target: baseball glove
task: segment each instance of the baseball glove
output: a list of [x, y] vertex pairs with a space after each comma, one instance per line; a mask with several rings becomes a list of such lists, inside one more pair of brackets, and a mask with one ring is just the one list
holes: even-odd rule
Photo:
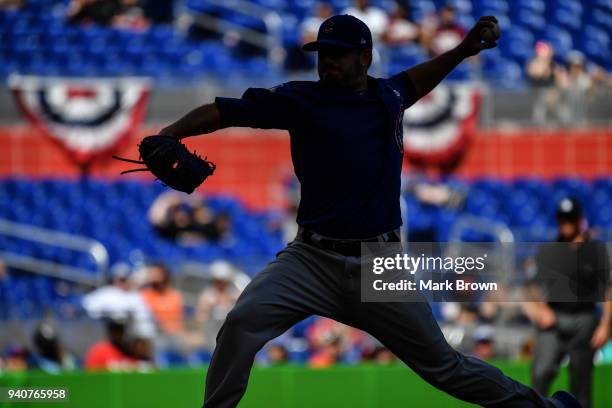
[[215, 164], [200, 157], [195, 151], [191, 153], [183, 143], [171, 137], [162, 135], [152, 135], [144, 138], [139, 145], [140, 161], [113, 156], [113, 158], [128, 162], [146, 165], [146, 168], [141, 168], [123, 171], [121, 174], [140, 171], [149, 171], [166, 185], [176, 190], [190, 194], [208, 177], [213, 174], [216, 168]]

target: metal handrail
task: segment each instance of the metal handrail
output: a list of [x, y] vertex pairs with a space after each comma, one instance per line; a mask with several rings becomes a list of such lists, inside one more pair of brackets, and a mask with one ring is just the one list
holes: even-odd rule
[[233, 10], [241, 12], [247, 15], [251, 15], [263, 19], [270, 12], [269, 8], [244, 0], [205, 0], [210, 4], [220, 7], [230, 8]]
[[516, 242], [514, 234], [510, 228], [504, 223], [477, 216], [467, 214], [462, 216], [454, 223], [449, 234], [449, 244], [447, 250], [449, 254], [457, 254], [462, 253], [462, 247], [465, 243], [461, 241], [462, 232], [466, 230], [470, 230], [493, 235], [500, 245], [496, 247], [500, 250], [500, 264], [502, 268], [503, 276], [509, 278], [515, 270], [515, 260], [513, 255], [515, 242]]
[[[226, 29], [235, 29], [247, 34], [248, 35], [240, 40], [268, 49], [268, 44], [267, 35], [258, 32], [253, 30], [228, 21], [222, 20], [223, 28]], [[212, 30], [224, 31], [218, 27], [219, 18], [199, 13], [194, 16], [194, 20], [200, 25]]]
[[472, 215], [462, 215], [454, 224], [449, 234], [449, 241], [454, 242], [460, 242], [462, 232], [467, 229], [490, 234], [496, 237], [500, 243], [515, 243], [514, 233], [508, 228], [506, 224], [485, 218]]
[[[229, 2], [226, 0], [207, 0], [207, 2], [213, 5], [230, 9], [237, 11], [245, 15], [261, 19], [264, 23], [267, 29], [267, 34], [263, 34], [258, 32], [223, 19], [207, 15], [205, 13], [187, 9], [187, 12], [192, 15], [197, 24], [216, 32], [223, 34], [225, 29], [233, 29], [247, 35], [242, 36], [241, 40], [256, 46], [264, 48], [267, 50], [269, 61], [277, 65], [282, 63], [282, 58], [278, 57], [283, 54], [282, 41], [282, 19], [278, 13], [262, 6], [243, 0], [233, 0]], [[223, 23], [221, 28], [219, 23]]]
[[96, 240], [86, 237], [20, 223], [0, 218], [0, 234], [8, 236], [36, 242], [43, 244], [86, 253], [92, 257], [97, 267], [96, 275], [92, 276], [89, 270], [64, 264], [6, 251], [0, 252], [0, 257], [2, 257], [8, 266], [76, 282], [91, 286], [97, 286], [103, 283], [105, 274], [108, 268], [109, 262], [108, 252], [103, 244]]

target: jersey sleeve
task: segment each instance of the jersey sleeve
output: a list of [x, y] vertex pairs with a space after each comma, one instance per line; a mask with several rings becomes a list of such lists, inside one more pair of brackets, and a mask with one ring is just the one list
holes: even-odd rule
[[417, 100], [416, 94], [416, 90], [412, 81], [408, 75], [404, 72], [394, 75], [387, 79], [387, 83], [401, 95], [403, 100], [402, 107], [406, 109], [414, 104]]
[[220, 113], [221, 123], [222, 128], [235, 126], [240, 127], [247, 127], [265, 129], [283, 129], [288, 130], [291, 126], [292, 111], [288, 102], [290, 100], [278, 90], [284, 86], [281, 85], [272, 89], [258, 88], [250, 88], [245, 91], [241, 98], [232, 98], [216, 97], [215, 102]]

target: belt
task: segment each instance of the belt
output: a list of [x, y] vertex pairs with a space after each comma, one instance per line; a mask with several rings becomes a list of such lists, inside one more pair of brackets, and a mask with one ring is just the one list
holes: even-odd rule
[[336, 239], [323, 236], [306, 228], [299, 227], [296, 240], [312, 245], [319, 248], [335, 252], [347, 256], [361, 256], [361, 243], [367, 243], [378, 242], [382, 243], [389, 242], [401, 242], [399, 230], [387, 232], [374, 237], [362, 239]]

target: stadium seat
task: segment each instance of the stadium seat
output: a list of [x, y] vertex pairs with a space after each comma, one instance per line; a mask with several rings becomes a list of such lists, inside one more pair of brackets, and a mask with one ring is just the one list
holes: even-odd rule
[[546, 11], [546, 0], [516, 0], [512, 2], [514, 6], [511, 11], [516, 10], [516, 11], [521, 10], [528, 10], [533, 13], [542, 14]]
[[563, 57], [570, 51], [573, 49], [573, 40], [571, 34], [565, 29], [559, 26], [549, 25], [544, 32], [544, 39], [551, 44], [557, 56]]
[[482, 59], [484, 60], [482, 69], [484, 77], [501, 88], [515, 88], [522, 82], [523, 76], [523, 69], [517, 62], [500, 56], [495, 58], [493, 53], [492, 56]]
[[189, 366], [194, 367], [199, 367], [204, 365], [209, 364], [212, 358], [212, 353], [208, 350], [204, 349], [200, 349], [192, 352], [187, 356], [187, 362]]
[[556, 24], [572, 31], [576, 32], [582, 27], [581, 15], [576, 13], [574, 10], [563, 8], [561, 9], [557, 9], [554, 14], [552, 19]]
[[156, 353], [155, 360], [156, 364], [161, 368], [165, 368], [180, 367], [185, 366], [189, 363], [180, 351], [171, 349], [162, 351]]
[[534, 34], [538, 35], [542, 34], [545, 30], [547, 25], [545, 18], [541, 14], [531, 11], [524, 9], [518, 9], [517, 14], [511, 18], [513, 23], [526, 28], [533, 32]]

